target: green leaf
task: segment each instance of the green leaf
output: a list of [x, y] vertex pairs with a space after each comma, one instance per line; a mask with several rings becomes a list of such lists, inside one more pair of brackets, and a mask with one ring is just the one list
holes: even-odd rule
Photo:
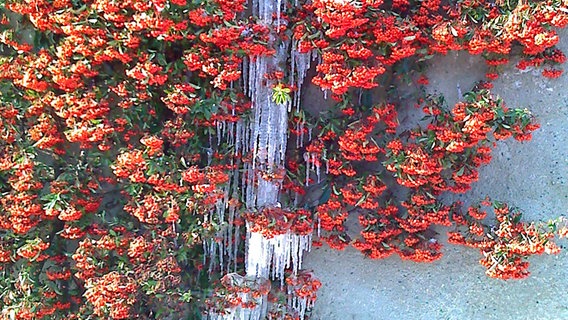
[[183, 293], [180, 298], [180, 301], [187, 303], [188, 303], [192, 300], [192, 296], [191, 292], [185, 292], [187, 293]]
[[461, 176], [463, 175], [465, 170], [465, 166], [462, 166], [456, 173], [457, 176]]
[[357, 207], [361, 205], [367, 198], [367, 197], [366, 193], [365, 195], [361, 197], [355, 205]]
[[337, 190], [335, 185], [334, 184], [332, 188], [334, 195], [340, 196], [338, 195], [342, 194]]

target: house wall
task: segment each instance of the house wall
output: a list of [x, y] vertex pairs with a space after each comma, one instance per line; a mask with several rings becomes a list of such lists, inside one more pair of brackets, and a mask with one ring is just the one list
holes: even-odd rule
[[[557, 256], [539, 256], [530, 258], [532, 276], [525, 280], [509, 281], [490, 279], [484, 275], [484, 269], [478, 262], [482, 255], [476, 249], [445, 245], [443, 259], [430, 264], [419, 264], [402, 260], [394, 256], [381, 260], [369, 260], [352, 247], [339, 252], [324, 246], [306, 254], [304, 268], [312, 270], [323, 283], [311, 318], [324, 320], [375, 319], [501, 319], [568, 319], [568, 255], [565, 250]], [[501, 77], [495, 81], [493, 93], [501, 96], [510, 108], [526, 107], [533, 112], [541, 125], [530, 142], [520, 143], [514, 140], [498, 143], [492, 163], [480, 170], [480, 179], [467, 194], [457, 197], [466, 203], [482, 199], [487, 195], [521, 209], [525, 212], [525, 220], [546, 220], [568, 214], [568, 73], [555, 80], [541, 77], [540, 70], [517, 70], [514, 59], [503, 71]], [[474, 82], [483, 79], [487, 70], [481, 57], [470, 55], [466, 52], [456, 52], [431, 59], [427, 75], [430, 80], [429, 90], [443, 93], [451, 106], [458, 100], [458, 83], [462, 92], [468, 91]], [[568, 32], [563, 31], [559, 48], [568, 53]], [[402, 113], [400, 117], [410, 121], [419, 118], [415, 115]], [[441, 242], [445, 243], [445, 232], [440, 233]], [[350, 224], [358, 223], [351, 219]], [[559, 243], [566, 246], [566, 241]]]

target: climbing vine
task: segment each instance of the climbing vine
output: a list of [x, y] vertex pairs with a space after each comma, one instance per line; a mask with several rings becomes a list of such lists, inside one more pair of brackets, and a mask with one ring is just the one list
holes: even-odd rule
[[[449, 242], [480, 249], [488, 276], [504, 279], [528, 277], [528, 255], [559, 252], [553, 238], [567, 236], [566, 219], [557, 219], [544, 224], [523, 222], [518, 208], [488, 198], [480, 204], [492, 208], [493, 216], [476, 205], [466, 208], [460, 203], [443, 203], [442, 193], [465, 193], [478, 179], [478, 168], [489, 163], [496, 141], [512, 138], [525, 143], [538, 128], [537, 120], [525, 108], [510, 108], [492, 91], [492, 82], [516, 50], [521, 53], [517, 68], [540, 67], [544, 77], [559, 78], [566, 56], [554, 46], [560, 40], [555, 30], [568, 24], [568, 7], [560, 0], [534, 1], [340, 1], [330, 0], [296, 1], [154, 0], [150, 1], [64, 0], [0, 0], [0, 313], [3, 319], [125, 319], [198, 318], [305, 319], [314, 305], [321, 282], [301, 267], [303, 256], [315, 244], [341, 249], [351, 245], [372, 259], [395, 255], [412, 261], [427, 262], [441, 258], [441, 244], [435, 236], [434, 226], [450, 227]], [[446, 105], [443, 97], [424, 94], [428, 81], [423, 72], [430, 59], [459, 49], [484, 58], [490, 71], [453, 106]], [[308, 80], [330, 97], [329, 108], [315, 114], [302, 102]], [[403, 129], [398, 120], [399, 109], [410, 103], [422, 110], [425, 118], [415, 128]], [[354, 240], [344, 227], [348, 218], [358, 219], [363, 231]], [[413, 101], [401, 98], [400, 83], [410, 83], [418, 94]]]

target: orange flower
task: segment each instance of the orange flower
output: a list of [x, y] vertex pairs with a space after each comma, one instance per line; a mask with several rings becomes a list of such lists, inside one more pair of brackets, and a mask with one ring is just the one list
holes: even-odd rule
[[141, 139], [140, 141], [143, 145], [147, 147], [147, 151], [150, 156], [158, 155], [162, 154], [163, 142], [164, 141], [154, 136], [149, 136]]
[[79, 220], [82, 216], [82, 212], [74, 207], [75, 206], [68, 205], [59, 213], [58, 218], [63, 221], [74, 221]]

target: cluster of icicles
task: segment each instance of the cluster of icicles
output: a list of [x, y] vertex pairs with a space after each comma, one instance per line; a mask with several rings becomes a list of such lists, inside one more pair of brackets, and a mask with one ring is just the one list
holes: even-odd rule
[[265, 314], [267, 310], [267, 294], [261, 294], [261, 292], [267, 292], [266, 287], [271, 285], [265, 280], [255, 278], [257, 277], [244, 276], [234, 273], [229, 273], [223, 277], [221, 281], [226, 288], [245, 288], [248, 290], [239, 290], [235, 297], [244, 303], [252, 303], [258, 306], [258, 308], [231, 308], [220, 313], [210, 312], [208, 315], [208, 319], [213, 320], [240, 320], [245, 319], [250, 320], [257, 319], [259, 309], [263, 309], [261, 313]]
[[255, 275], [262, 278], [280, 279], [282, 284], [284, 280], [284, 270], [292, 265], [292, 270], [295, 275], [301, 267], [302, 259], [302, 253], [311, 249], [312, 235], [297, 235], [289, 232], [284, 234], [278, 235], [271, 238], [267, 238], [261, 234], [256, 232], [249, 232], [247, 235], [247, 250], [246, 271], [247, 275]]
[[[225, 197], [218, 202], [214, 213], [219, 221], [227, 221], [227, 227], [220, 231], [216, 241], [205, 243], [204, 248], [210, 262], [209, 269], [211, 271], [215, 263], [219, 263], [221, 270], [238, 282], [244, 279], [255, 279], [260, 283], [269, 279], [279, 279], [282, 288], [285, 270], [290, 268], [295, 276], [301, 268], [303, 253], [311, 249], [312, 235], [299, 235], [289, 232], [268, 238], [259, 233], [251, 232], [247, 222], [246, 247], [246, 276], [236, 275], [236, 261], [240, 236], [238, 227], [232, 227], [238, 212], [230, 200], [242, 197], [248, 210], [279, 206], [278, 198], [282, 180], [265, 179], [265, 174], [283, 170], [288, 136], [288, 113], [294, 108], [299, 112], [300, 104], [300, 89], [310, 65], [312, 53], [300, 53], [295, 50], [297, 43], [292, 42], [290, 84], [298, 88], [291, 100], [283, 104], [277, 104], [272, 99], [272, 83], [263, 83], [264, 76], [276, 67], [283, 65], [287, 61], [290, 41], [280, 43], [274, 56], [246, 60], [243, 66], [243, 87], [252, 100], [253, 115], [249, 121], [241, 119], [237, 122], [218, 122], [217, 128], [217, 146], [224, 142], [234, 146], [234, 154], [253, 154], [253, 161], [241, 163], [243, 171], [234, 170], [230, 185], [226, 187]], [[265, 319], [268, 307], [266, 297], [262, 297], [255, 308], [236, 307], [219, 314], [210, 312], [207, 318], [218, 320], [238, 319], [243, 320]], [[284, 4], [279, 0], [252, 0], [252, 12], [266, 24], [281, 24], [280, 13]], [[303, 320], [306, 311], [311, 302], [306, 299], [295, 297], [289, 299], [289, 305]], [[241, 292], [239, 298], [243, 301], [252, 301], [252, 298]], [[303, 146], [303, 134], [295, 144]], [[302, 131], [304, 123], [300, 123]]]

